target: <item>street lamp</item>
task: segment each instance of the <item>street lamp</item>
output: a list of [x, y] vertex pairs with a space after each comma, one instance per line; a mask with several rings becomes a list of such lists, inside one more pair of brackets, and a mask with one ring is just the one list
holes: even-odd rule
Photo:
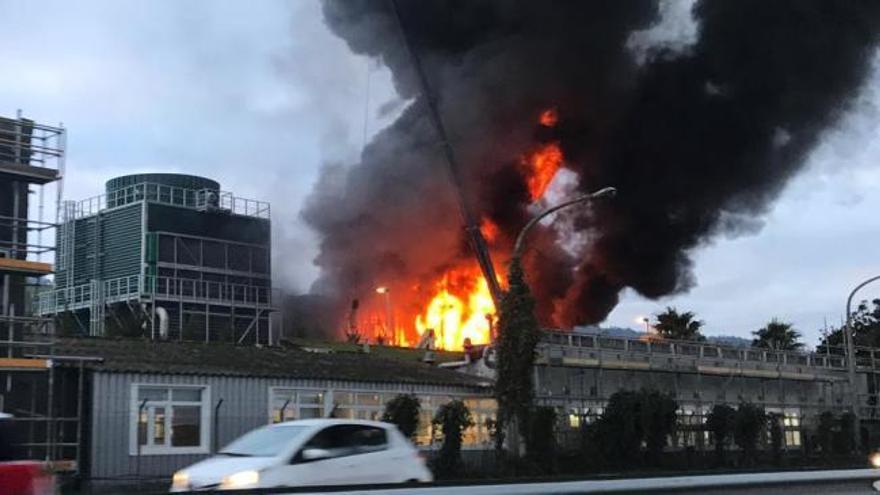
[[587, 195], [563, 202], [547, 209], [532, 218], [520, 231], [515, 242], [511, 263], [520, 259], [524, 248], [525, 238], [529, 231], [541, 220], [547, 216], [560, 210], [576, 204], [585, 203], [601, 197], [615, 195], [617, 191], [615, 187], [606, 187]]
[[856, 445], [858, 445], [859, 437], [859, 418], [858, 395], [856, 389], [856, 357], [854, 339], [852, 324], [851, 303], [856, 293], [865, 286], [875, 281], [880, 280], [880, 276], [874, 276], [864, 281], [855, 287], [848, 296], [846, 306], [846, 326], [844, 336], [844, 341], [846, 349], [850, 390], [852, 397], [852, 405], [855, 418], [855, 425], [854, 432]]
[[385, 286], [381, 286], [376, 288], [376, 293], [384, 295], [386, 315], [386, 322], [385, 320], [386, 329], [389, 333], [388, 338], [394, 339], [393, 315], [392, 310], [390, 294], [391, 292], [389, 288]]

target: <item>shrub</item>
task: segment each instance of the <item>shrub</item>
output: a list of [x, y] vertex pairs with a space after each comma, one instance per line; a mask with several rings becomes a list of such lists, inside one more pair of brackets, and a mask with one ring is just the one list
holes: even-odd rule
[[556, 428], [557, 416], [555, 408], [544, 406], [537, 406], [530, 415], [530, 423], [529, 434], [527, 438], [527, 456], [536, 467], [539, 472], [549, 473], [555, 471], [556, 445]]
[[382, 417], [382, 421], [395, 424], [398, 428], [407, 438], [412, 439], [418, 429], [421, 404], [418, 398], [413, 395], [407, 394], [402, 394], [396, 396], [385, 405], [385, 409]]
[[656, 391], [643, 390], [639, 392], [625, 391], [617, 392], [610, 397], [604, 413], [594, 426], [592, 436], [596, 441], [598, 449], [610, 465], [618, 467], [629, 467], [639, 463], [642, 443], [646, 444], [649, 464], [658, 464], [668, 436], [675, 430], [677, 418], [677, 404], [672, 398]]
[[835, 449], [835, 437], [834, 433], [835, 425], [835, 421], [834, 414], [828, 410], [819, 415], [817, 429], [817, 440], [824, 456], [827, 458]]
[[707, 418], [706, 425], [707, 429], [711, 432], [716, 455], [716, 463], [721, 466], [724, 462], [726, 448], [732, 435], [734, 420], [736, 412], [732, 407], [722, 404], [714, 405]]
[[766, 415], [767, 419], [771, 451], [774, 463], [778, 465], [781, 461], [783, 438], [782, 415], [778, 413], [770, 413]]
[[745, 463], [750, 464], [754, 463], [757, 444], [759, 438], [766, 425], [766, 415], [763, 409], [751, 403], [741, 403], [734, 417], [733, 434], [735, 443], [742, 449], [742, 456]]
[[461, 468], [461, 449], [463, 432], [474, 424], [469, 409], [461, 400], [454, 400], [441, 406], [437, 411], [433, 419], [435, 435], [438, 430], [442, 433], [443, 442], [434, 464], [436, 474], [441, 477], [453, 476], [459, 473]]

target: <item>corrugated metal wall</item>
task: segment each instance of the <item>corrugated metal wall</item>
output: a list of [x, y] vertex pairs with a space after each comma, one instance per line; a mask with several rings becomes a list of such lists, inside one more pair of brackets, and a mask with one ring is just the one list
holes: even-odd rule
[[138, 275], [140, 266], [141, 246], [141, 204], [134, 204], [128, 207], [120, 208], [103, 214], [101, 223], [103, 240], [102, 251], [102, 273], [100, 278], [107, 280], [127, 276]]
[[209, 390], [212, 409], [219, 399], [223, 399], [218, 422], [218, 445], [222, 446], [249, 430], [269, 422], [269, 387], [311, 388], [395, 392], [407, 392], [430, 394], [478, 395], [473, 389], [452, 386], [410, 385], [332, 381], [185, 375], [168, 375], [96, 372], [92, 374], [93, 385], [90, 459], [91, 471], [90, 476], [94, 479], [120, 479], [130, 477], [138, 473], [142, 476], [169, 477], [174, 471], [205, 457], [200, 455], [130, 455], [129, 442], [132, 384], [146, 383], [207, 385]]
[[[105, 280], [138, 274], [140, 266], [141, 222], [141, 202], [107, 211], [81, 219], [75, 220], [73, 261], [74, 267], [73, 285], [87, 284], [93, 279]], [[66, 274], [69, 267], [57, 271], [55, 279], [57, 287], [64, 287], [66, 283]], [[56, 242], [60, 241], [56, 233]], [[65, 266], [58, 263], [56, 258], [56, 265]]]

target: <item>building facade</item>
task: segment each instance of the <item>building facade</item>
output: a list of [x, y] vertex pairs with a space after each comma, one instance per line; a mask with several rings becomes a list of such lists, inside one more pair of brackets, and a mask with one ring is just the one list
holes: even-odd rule
[[193, 340], [267, 344], [274, 340], [270, 320], [272, 312], [270, 207], [268, 203], [238, 197], [222, 190], [216, 181], [198, 176], [162, 173], [128, 175], [108, 180], [104, 195], [77, 202], [64, 202], [62, 221], [58, 229], [55, 288], [40, 295], [37, 308], [40, 314], [60, 317], [80, 334], [92, 336], [117, 335], [145, 335], [155, 339]]
[[422, 363], [416, 359], [391, 359], [367, 353], [243, 346], [221, 343], [168, 342], [125, 339], [81, 338], [57, 340], [54, 349], [57, 381], [85, 381], [84, 393], [76, 396], [56, 389], [58, 415], [73, 414], [77, 408], [85, 411], [81, 432], [58, 439], [57, 453], [70, 443], [79, 442], [80, 448], [76, 462], [78, 475], [99, 485], [125, 484], [133, 478], [154, 479], [167, 483], [174, 471], [204, 458], [252, 428], [280, 421], [332, 416], [339, 418], [379, 419], [387, 402], [400, 393], [415, 394], [422, 402], [421, 428], [414, 440], [425, 448], [432, 447], [431, 419], [439, 406], [453, 399], [462, 399], [473, 411], [478, 424], [465, 434], [465, 448], [488, 448], [490, 440], [484, 419], [494, 414], [495, 407], [488, 381]]
[[814, 430], [819, 414], [828, 410], [838, 414], [852, 410], [854, 398], [861, 423], [863, 441], [872, 446], [879, 442], [877, 396], [873, 386], [880, 361], [872, 349], [860, 349], [855, 386], [851, 387], [847, 373], [847, 364], [841, 349], [828, 349], [823, 353], [786, 352], [755, 348], [741, 348], [705, 342], [686, 342], [609, 337], [591, 334], [547, 332], [539, 348], [534, 380], [537, 402], [552, 406], [561, 414], [562, 439], [578, 437], [566, 433], [594, 420], [601, 415], [611, 395], [622, 390], [654, 389], [670, 395], [679, 405], [679, 431], [671, 444], [678, 447], [709, 448], [710, 437], [705, 427], [707, 415], [715, 404], [725, 404], [735, 407], [744, 402], [760, 405], [766, 412], [780, 414], [785, 432], [784, 444], [786, 449], [801, 449], [806, 434]]

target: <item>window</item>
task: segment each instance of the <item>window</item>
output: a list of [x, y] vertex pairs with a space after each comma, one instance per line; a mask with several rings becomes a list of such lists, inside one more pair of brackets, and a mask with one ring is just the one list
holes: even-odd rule
[[674, 445], [681, 447], [689, 447], [702, 448], [710, 442], [710, 433], [705, 426], [707, 418], [708, 412], [706, 408], [697, 407], [689, 405], [683, 405], [677, 412], [678, 422], [678, 426], [676, 434], [677, 439], [674, 441]]
[[373, 392], [349, 392], [341, 391], [333, 393], [334, 413], [334, 417], [348, 419], [380, 420], [384, 411], [385, 404], [397, 394], [385, 394]]
[[221, 454], [236, 456], [271, 457], [281, 454], [285, 449], [290, 447], [291, 442], [300, 436], [309, 427], [289, 425], [279, 425], [277, 426], [268, 426], [253, 430], [239, 438], [220, 450]]
[[325, 393], [321, 390], [303, 390], [280, 388], [271, 388], [270, 393], [270, 423], [276, 423], [300, 419], [320, 418], [325, 416], [324, 409]]
[[[311, 449], [319, 449], [327, 451], [331, 457], [338, 457], [371, 453], [387, 449], [387, 435], [384, 429], [370, 426], [352, 425], [338, 425], [329, 427], [319, 432], [305, 444], [302, 450]], [[302, 461], [302, 457], [298, 456], [297, 461]]]
[[182, 454], [207, 453], [209, 444], [209, 427], [210, 417], [208, 388], [203, 386], [176, 386], [145, 384], [136, 384], [132, 386], [130, 448], [130, 455]]
[[[474, 425], [463, 432], [462, 443], [465, 448], [485, 447], [491, 444], [492, 440], [490, 435], [490, 431], [495, 418], [497, 406], [495, 399], [479, 398], [461, 398], [470, 411]], [[434, 439], [432, 420], [438, 409], [443, 405], [451, 401], [456, 397], [423, 395], [419, 396], [421, 407], [419, 424], [413, 440], [416, 445], [430, 445]]]
[[465, 404], [471, 412], [474, 425], [466, 430], [463, 435], [463, 446], [473, 446], [490, 445], [492, 441], [490, 434], [490, 428], [491, 424], [494, 420], [497, 408], [496, 400], [483, 398], [475, 399], [464, 399]]
[[800, 447], [802, 442], [801, 437], [801, 422], [800, 417], [797, 411], [786, 411], [783, 416], [784, 439], [786, 447]]

